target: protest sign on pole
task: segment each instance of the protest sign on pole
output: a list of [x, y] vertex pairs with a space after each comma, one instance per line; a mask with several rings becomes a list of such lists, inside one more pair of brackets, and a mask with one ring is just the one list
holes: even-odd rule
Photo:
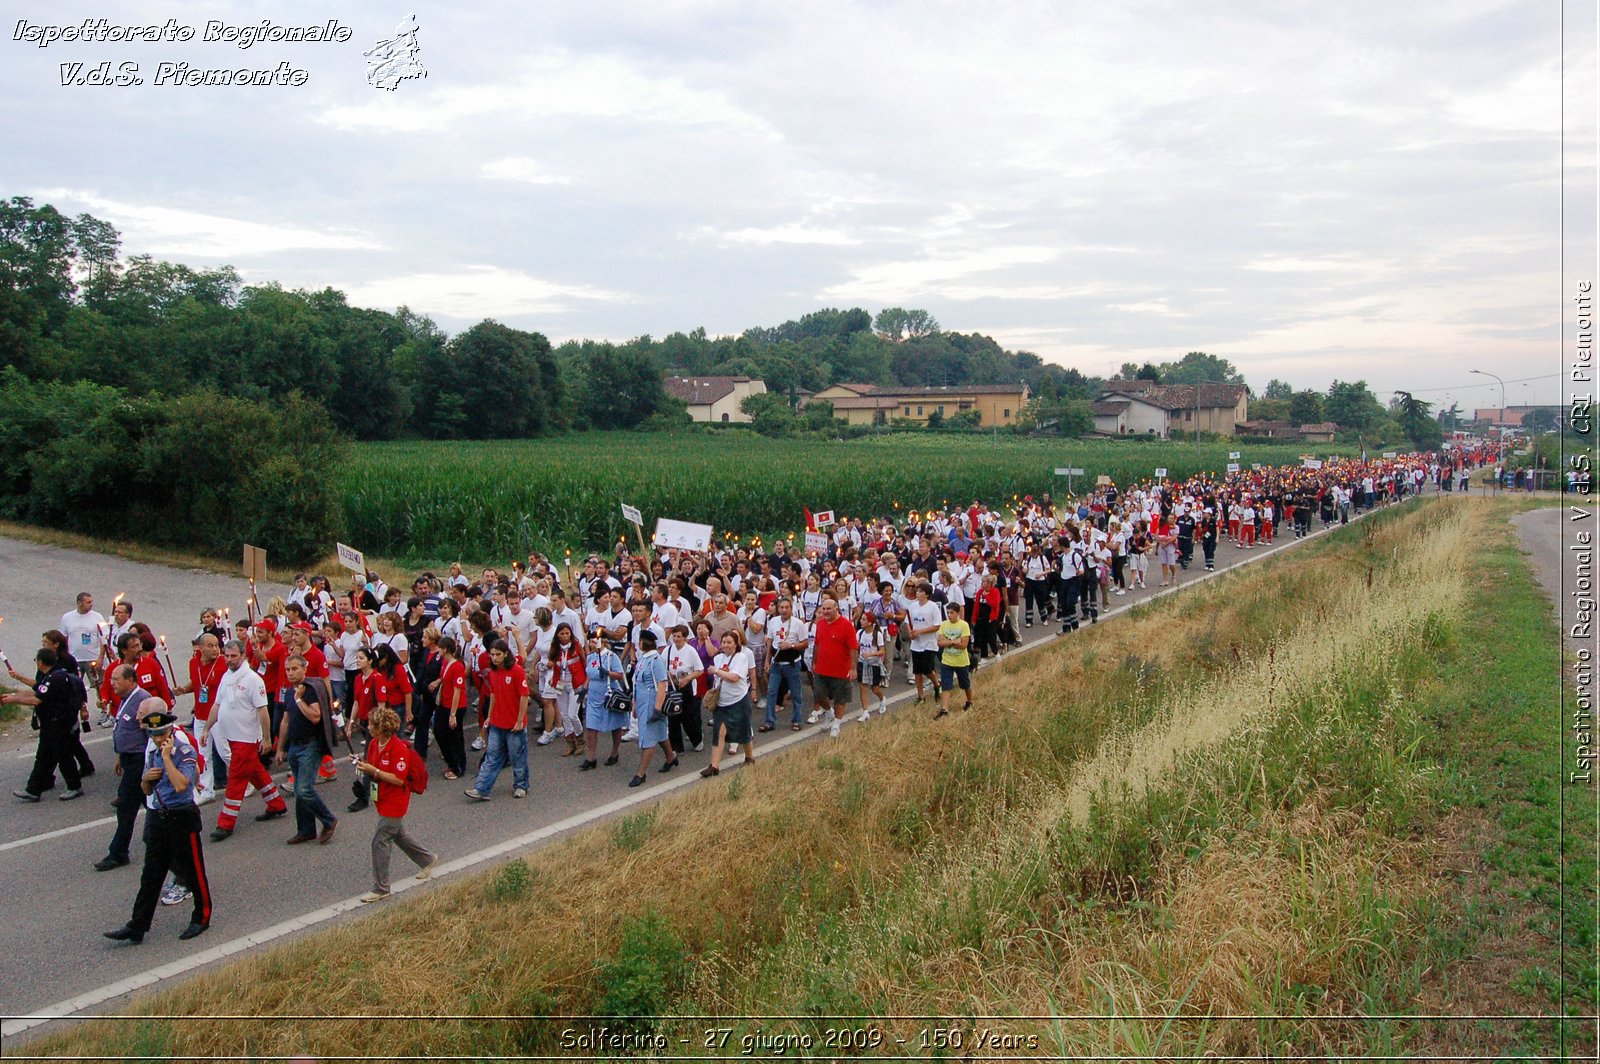
[[1240, 471], [1240, 464], [1236, 462], [1231, 462], [1226, 465], [1226, 472], [1231, 473], [1235, 473]]
[[622, 502], [621, 509], [624, 519], [633, 524], [639, 541], [642, 554], [648, 554], [642, 530], [642, 514], [637, 508]]
[[834, 513], [831, 509], [814, 512], [813, 519], [815, 526], [819, 529], [827, 528], [835, 524], [835, 517]]
[[1168, 477], [1168, 467], [1157, 467], [1154, 471], [1155, 478], [1159, 480]]
[[705, 552], [709, 550], [713, 530], [711, 525], [664, 519], [658, 519], [654, 539], [658, 549], [669, 548]]
[[341, 566], [364, 576], [366, 571], [363, 552], [342, 543], [335, 543], [339, 562]]
[[807, 531], [805, 535], [806, 550], [821, 553], [826, 553], [828, 540], [824, 533]]
[[1241, 456], [1241, 452], [1237, 451], [1229, 451], [1228, 456], [1229, 460], [1235, 461], [1239, 460]]
[[1303, 468], [1311, 470], [1320, 470], [1323, 465], [1321, 459], [1312, 458], [1308, 458], [1303, 461]]

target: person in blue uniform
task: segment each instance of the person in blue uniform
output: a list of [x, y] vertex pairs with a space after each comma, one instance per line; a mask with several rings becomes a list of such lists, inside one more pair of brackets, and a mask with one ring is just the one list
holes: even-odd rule
[[191, 923], [178, 937], [190, 941], [208, 929], [212, 914], [212, 898], [203, 860], [200, 813], [195, 801], [195, 785], [198, 774], [198, 750], [188, 735], [176, 728], [177, 717], [163, 708], [144, 713], [139, 720], [147, 739], [140, 784], [146, 809], [144, 865], [132, 915], [126, 925], [103, 934], [110, 940], [140, 944], [150, 929], [162, 886], [170, 871], [194, 896]]

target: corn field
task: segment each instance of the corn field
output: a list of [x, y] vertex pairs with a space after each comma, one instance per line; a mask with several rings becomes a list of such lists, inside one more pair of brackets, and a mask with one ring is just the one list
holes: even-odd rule
[[1242, 466], [1297, 463], [1300, 453], [1336, 454], [1329, 445], [1091, 441], [905, 433], [850, 441], [776, 440], [739, 432], [696, 434], [587, 433], [546, 440], [447, 443], [418, 442], [357, 444], [341, 485], [349, 542], [364, 551], [405, 560], [495, 561], [540, 552], [604, 550], [632, 530], [620, 514], [622, 502], [641, 510], [647, 538], [660, 517], [710, 524], [718, 535], [771, 538], [804, 530], [803, 508], [834, 511], [838, 516], [889, 514], [1048, 492], [1057, 500], [1067, 495], [1067, 478], [1054, 476], [1055, 467], [1084, 468], [1072, 485], [1081, 493], [1102, 474], [1123, 487], [1150, 479], [1160, 466], [1174, 478], [1224, 470], [1230, 450], [1240, 450]]

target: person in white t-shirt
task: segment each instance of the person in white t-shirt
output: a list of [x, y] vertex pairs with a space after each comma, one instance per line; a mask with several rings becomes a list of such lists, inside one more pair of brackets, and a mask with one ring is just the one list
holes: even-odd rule
[[701, 776], [714, 776], [719, 773], [723, 751], [731, 744], [743, 745], [745, 764], [753, 763], [755, 759], [751, 721], [750, 686], [754, 671], [754, 661], [749, 651], [742, 647], [741, 630], [735, 629], [723, 635], [720, 644], [722, 652], [716, 655], [708, 672], [715, 682], [718, 693], [716, 708], [713, 713], [714, 738], [710, 765], [701, 771]]
[[93, 609], [93, 595], [89, 592], [80, 592], [76, 598], [75, 609], [64, 614], [60, 623], [60, 629], [67, 638], [67, 644], [74, 659], [78, 664], [85, 686], [98, 705], [98, 689], [101, 682], [100, 663], [103, 653], [106, 621], [102, 615]]
[[745, 591], [737, 616], [744, 636], [745, 648], [750, 652], [754, 665], [753, 683], [755, 692], [764, 691], [767, 682], [768, 666], [768, 650], [766, 638], [767, 612], [759, 606], [759, 594], [755, 589]]
[[537, 626], [537, 620], [533, 611], [523, 605], [521, 591], [513, 588], [507, 591], [505, 606], [497, 608], [491, 616], [496, 628], [500, 629], [508, 645], [514, 648], [521, 648], [518, 653], [525, 654], [531, 643], [534, 630]]
[[930, 587], [926, 581], [917, 581], [912, 598], [902, 597], [901, 601], [906, 613], [911, 637], [912, 674], [910, 682], [915, 683], [917, 703], [925, 699], [925, 683], [934, 683], [938, 660], [937, 632], [944, 619], [944, 613], [940, 605], [931, 599]]

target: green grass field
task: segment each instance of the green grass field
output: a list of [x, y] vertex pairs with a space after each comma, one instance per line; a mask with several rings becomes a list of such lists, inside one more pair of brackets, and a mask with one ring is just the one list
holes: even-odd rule
[[1066, 495], [1067, 480], [1052, 473], [1059, 466], [1085, 469], [1073, 483], [1080, 491], [1102, 474], [1123, 486], [1151, 478], [1159, 466], [1175, 478], [1226, 468], [1229, 450], [1240, 449], [1242, 465], [1295, 463], [1301, 453], [1341, 453], [1328, 445], [1243, 446], [1235, 443], [1091, 442], [969, 435], [902, 434], [850, 441], [773, 440], [741, 432], [724, 434], [591, 433], [547, 440], [453, 443], [359, 444], [342, 481], [350, 543], [367, 552], [412, 561], [511, 558], [535, 549], [549, 553], [604, 548], [629, 529], [620, 514], [620, 502], [631, 503], [643, 512], [646, 536], [661, 517], [712, 524], [717, 533], [770, 537], [804, 530], [802, 508], [831, 509], [841, 516], [904, 511], [942, 504], [1043, 494]]

